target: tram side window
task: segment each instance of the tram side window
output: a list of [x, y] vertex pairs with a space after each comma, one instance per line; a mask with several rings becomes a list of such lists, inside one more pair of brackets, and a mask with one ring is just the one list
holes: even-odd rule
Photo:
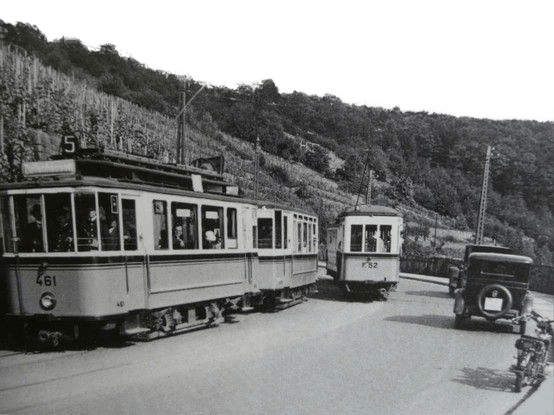
[[295, 252], [301, 252], [302, 250], [302, 225], [299, 221], [297, 224], [296, 238], [297, 242], [297, 251]]
[[211, 206], [202, 206], [202, 247], [205, 249], [222, 249], [224, 245], [223, 237], [224, 231], [223, 208]]
[[238, 248], [238, 243], [237, 236], [238, 232], [237, 221], [237, 210], [234, 208], [227, 208], [227, 248]]
[[119, 214], [119, 199], [117, 194], [100, 193], [98, 194], [99, 214], [100, 222], [101, 242], [102, 250], [107, 251], [120, 250], [120, 237]]
[[77, 246], [79, 251], [85, 251], [96, 250], [99, 248], [98, 233], [98, 217], [96, 209], [95, 193], [79, 193], [75, 195], [75, 203], [77, 226]]
[[391, 252], [391, 244], [392, 226], [390, 225], [381, 225], [380, 228], [380, 239], [382, 242], [382, 246], [377, 248], [380, 248], [378, 252]]
[[365, 228], [365, 243], [364, 252], [377, 252], [377, 225], [366, 225]]
[[128, 199], [122, 199], [122, 215], [123, 227], [124, 249], [127, 250], [137, 250], [137, 239], [136, 218], [136, 214], [135, 201]]
[[288, 249], [288, 216], [285, 215], [283, 218], [283, 235], [284, 243], [283, 247], [284, 249]]
[[317, 241], [317, 227], [315, 223], [312, 223], [312, 236], [314, 243], [314, 251], [316, 251], [318, 250]]
[[273, 228], [273, 220], [270, 218], [258, 218], [258, 248], [263, 249], [271, 249], [273, 246], [272, 240]]
[[14, 202], [16, 225], [16, 234], [19, 238], [18, 250], [21, 252], [44, 252], [44, 240], [43, 217], [42, 213], [43, 209], [40, 195], [26, 196], [14, 196]]
[[61, 193], [57, 194], [45, 194], [46, 218], [46, 223], [48, 239], [48, 250], [51, 252], [63, 252], [74, 251], [74, 243], [73, 224], [70, 194], [66, 193]]
[[1, 203], [0, 208], [1, 213], [0, 224], [2, 228], [1, 231], [0, 238], [2, 239], [0, 242], [0, 250], [2, 251], [0, 254], [4, 252], [13, 252], [14, 248], [13, 243], [14, 241], [12, 233], [12, 226], [10, 218], [9, 209], [9, 197], [5, 197], [0, 200]]
[[353, 252], [361, 252], [362, 250], [362, 238], [363, 226], [361, 225], [351, 225], [350, 251]]
[[172, 224], [173, 228], [172, 245], [173, 249], [198, 249], [197, 222], [197, 205], [173, 202], [171, 205], [172, 213]]
[[282, 246], [282, 211], [275, 211], [275, 248], [279, 250]]
[[155, 243], [155, 249], [159, 250], [164, 249], [168, 249], [169, 244], [168, 243], [167, 216], [167, 202], [159, 200], [153, 200], [153, 236]]

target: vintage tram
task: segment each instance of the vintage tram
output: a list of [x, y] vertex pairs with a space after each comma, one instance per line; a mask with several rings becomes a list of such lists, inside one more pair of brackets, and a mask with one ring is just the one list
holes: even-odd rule
[[238, 188], [226, 182], [221, 172], [161, 163], [150, 159], [94, 149], [82, 149], [72, 152], [71, 157], [58, 157], [54, 160], [25, 163], [23, 169], [25, 180], [0, 185], [0, 274], [2, 302], [7, 305], [5, 316], [11, 327], [23, 327], [27, 337], [46, 344], [57, 345], [61, 339], [76, 339], [101, 328], [117, 328], [122, 335], [152, 338], [218, 322], [224, 308], [248, 307], [275, 301], [282, 303], [291, 302], [314, 287], [317, 276], [317, 218], [313, 215], [274, 204], [267, 208], [260, 202], [240, 197]]
[[389, 207], [373, 205], [364, 205], [345, 211], [339, 215], [335, 224], [327, 229], [327, 261], [326, 265], [327, 273], [349, 294], [386, 299], [390, 290], [396, 286], [399, 280], [400, 257], [402, 242], [402, 235], [403, 219], [398, 211]]

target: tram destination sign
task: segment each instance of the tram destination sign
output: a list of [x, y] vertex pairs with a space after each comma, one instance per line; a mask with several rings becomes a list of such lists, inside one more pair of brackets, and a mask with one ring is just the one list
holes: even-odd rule
[[76, 167], [75, 160], [63, 159], [65, 160], [51, 160], [47, 161], [25, 162], [23, 164], [23, 175], [28, 178], [33, 177], [42, 177], [58, 175], [74, 175], [76, 172]]

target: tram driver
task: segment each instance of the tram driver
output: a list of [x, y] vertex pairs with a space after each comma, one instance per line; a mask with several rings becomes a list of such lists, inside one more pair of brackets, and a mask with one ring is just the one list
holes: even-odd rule
[[73, 232], [71, 226], [70, 213], [69, 208], [63, 207], [61, 212], [57, 218], [57, 231], [58, 231], [55, 244], [54, 250], [58, 252], [69, 251], [73, 250]]

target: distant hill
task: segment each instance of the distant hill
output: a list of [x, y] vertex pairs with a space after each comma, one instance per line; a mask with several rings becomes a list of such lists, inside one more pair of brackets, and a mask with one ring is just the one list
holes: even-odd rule
[[[408, 224], [405, 237], [409, 240], [426, 238], [434, 227], [469, 232], [474, 229], [479, 202], [486, 146], [494, 146], [485, 234], [488, 238], [533, 256], [538, 263], [551, 264], [554, 245], [554, 123], [516, 120], [495, 121], [422, 112], [406, 112], [346, 104], [334, 96], [310, 96], [300, 92], [282, 95], [271, 78], [254, 85], [242, 85], [235, 89], [207, 84], [187, 108], [187, 159], [224, 154], [228, 171], [250, 195], [253, 191], [254, 144], [259, 139], [262, 157], [260, 180], [261, 197], [290, 201], [311, 207], [327, 223], [342, 207], [356, 202], [359, 189], [364, 194], [368, 179], [361, 185], [364, 166], [374, 171], [373, 202], [396, 206], [403, 210]], [[17, 168], [22, 160], [40, 157], [36, 144], [41, 134], [59, 135], [70, 132], [80, 135], [83, 140], [100, 142], [109, 147], [153, 156], [168, 161], [174, 160], [179, 90], [184, 90], [189, 100], [201, 87], [200, 82], [149, 68], [133, 59], [120, 56], [114, 45], [103, 45], [97, 50], [90, 50], [77, 39], [59, 39], [49, 42], [36, 26], [22, 23], [11, 25], [0, 21], [4, 39], [0, 57], [0, 100], [3, 127], [1, 169], [5, 181], [18, 178]], [[433, 244], [445, 251], [456, 238], [439, 232], [441, 243]]]

